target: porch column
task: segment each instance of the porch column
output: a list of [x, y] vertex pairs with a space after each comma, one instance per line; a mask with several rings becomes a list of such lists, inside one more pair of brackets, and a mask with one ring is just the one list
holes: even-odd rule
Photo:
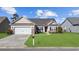
[[50, 30], [50, 26], [48, 26], [47, 31], [48, 33]]
[[47, 35], [49, 35], [50, 27], [48, 25], [47, 31]]
[[43, 25], [43, 32], [45, 32], [45, 27]]

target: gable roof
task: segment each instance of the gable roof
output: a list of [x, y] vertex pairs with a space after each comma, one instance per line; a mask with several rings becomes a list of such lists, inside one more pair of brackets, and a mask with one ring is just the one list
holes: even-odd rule
[[34, 25], [34, 23], [29, 20], [27, 19], [29, 18], [24, 17], [20, 17], [20, 18], [12, 22], [11, 25]]
[[[36, 25], [38, 25], [41, 26], [39, 25], [45, 26], [50, 24], [51, 23], [56, 22], [54, 18], [29, 18], [27, 19]], [[22, 17], [20, 18], [14, 22], [11, 23], [14, 24], [18, 21], [24, 17]], [[22, 24], [17, 24], [20, 25]], [[24, 23], [23, 22], [23, 24], [24, 24]]]
[[4, 16], [0, 16], [0, 22], [1, 24], [4, 20], [8, 19], [8, 18]]
[[70, 17], [66, 18], [66, 19], [62, 24], [67, 20], [74, 26], [79, 26], [79, 17]]
[[71, 17], [67, 18], [70, 23], [74, 26], [79, 26], [79, 17]]
[[46, 26], [52, 23], [56, 22], [54, 18], [30, 18], [32, 19], [28, 19], [30, 20], [36, 24], [37, 25], [42, 26], [40, 25], [45, 26]]

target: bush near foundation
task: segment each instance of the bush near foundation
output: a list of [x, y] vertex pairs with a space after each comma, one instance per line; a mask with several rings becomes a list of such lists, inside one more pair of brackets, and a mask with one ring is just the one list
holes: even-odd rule
[[13, 31], [10, 27], [7, 31], [7, 34], [13, 34]]
[[63, 31], [62, 32], [62, 28], [63, 27], [59, 26], [57, 27], [56, 28], [56, 32], [58, 33], [62, 33]]

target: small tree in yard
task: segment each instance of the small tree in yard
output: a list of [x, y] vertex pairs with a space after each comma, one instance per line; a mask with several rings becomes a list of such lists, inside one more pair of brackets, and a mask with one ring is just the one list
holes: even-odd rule
[[14, 22], [19, 18], [19, 17], [20, 16], [16, 13], [17, 14], [13, 14], [11, 18], [13, 23]]
[[63, 27], [59, 26], [57, 27], [56, 28], [56, 32], [58, 33], [62, 33], [62, 28]]
[[7, 31], [7, 34], [10, 34], [8, 35], [13, 34], [13, 30], [9, 28]]

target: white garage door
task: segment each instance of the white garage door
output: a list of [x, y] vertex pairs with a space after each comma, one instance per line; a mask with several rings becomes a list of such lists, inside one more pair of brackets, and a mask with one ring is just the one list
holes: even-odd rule
[[32, 28], [15, 28], [15, 34], [32, 34]]

